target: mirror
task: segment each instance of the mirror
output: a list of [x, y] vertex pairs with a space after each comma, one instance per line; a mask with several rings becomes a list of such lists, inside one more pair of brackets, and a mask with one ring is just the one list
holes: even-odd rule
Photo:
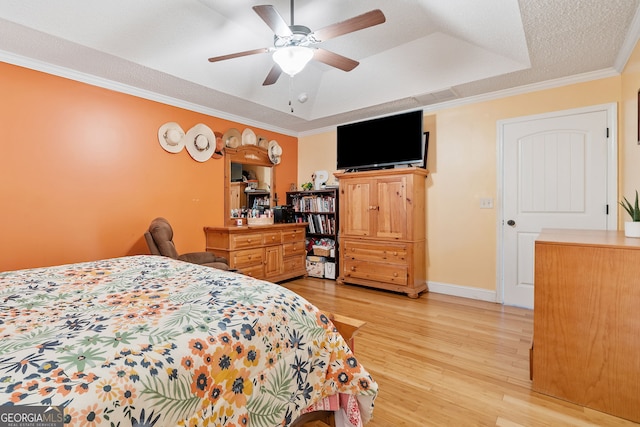
[[246, 211], [253, 209], [268, 209], [275, 206], [273, 194], [274, 184], [274, 165], [270, 160], [266, 149], [252, 145], [235, 148], [225, 148], [225, 212], [227, 216], [226, 225], [236, 225], [236, 221], [241, 217], [246, 224]]

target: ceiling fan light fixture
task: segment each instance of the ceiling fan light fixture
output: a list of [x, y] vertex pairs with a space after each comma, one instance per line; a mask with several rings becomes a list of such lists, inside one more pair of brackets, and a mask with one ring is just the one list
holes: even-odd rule
[[303, 46], [289, 46], [287, 47], [278, 48], [273, 54], [273, 59], [280, 67], [283, 72], [291, 76], [293, 76], [301, 71], [312, 58], [314, 54], [313, 49]]

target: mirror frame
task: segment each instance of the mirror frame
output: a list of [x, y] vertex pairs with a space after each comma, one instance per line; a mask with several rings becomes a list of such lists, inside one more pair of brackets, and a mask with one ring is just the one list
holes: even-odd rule
[[246, 145], [236, 148], [225, 148], [224, 188], [224, 209], [225, 225], [236, 225], [236, 218], [231, 218], [230, 214], [231, 210], [230, 192], [231, 176], [231, 163], [238, 163], [248, 165], [267, 167], [271, 169], [270, 174], [269, 190], [270, 198], [270, 206], [273, 207], [274, 199], [275, 170], [274, 165], [269, 158], [267, 149], [253, 145]]

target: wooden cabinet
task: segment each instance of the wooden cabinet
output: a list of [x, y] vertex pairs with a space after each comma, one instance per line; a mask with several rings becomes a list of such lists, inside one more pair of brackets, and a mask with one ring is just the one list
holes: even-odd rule
[[278, 276], [283, 273], [283, 251], [281, 245], [276, 245], [274, 246], [266, 246], [264, 249], [265, 257], [265, 261], [264, 265], [265, 269], [265, 278], [270, 279]]
[[395, 175], [373, 178], [364, 177], [347, 179], [341, 190], [341, 199], [349, 201], [348, 212], [342, 225], [342, 231], [346, 234], [353, 236], [363, 236], [379, 238], [402, 239], [407, 240], [411, 231], [408, 221], [412, 221], [414, 206], [411, 206], [412, 201], [406, 191], [411, 191], [409, 184], [413, 185], [412, 175]]
[[305, 244], [305, 233], [306, 223], [299, 224], [277, 224], [265, 226], [253, 226], [205, 227], [206, 243], [206, 250], [220, 256], [227, 258], [231, 268], [240, 270], [243, 274], [275, 282], [306, 275], [305, 259], [306, 255]]
[[426, 231], [425, 198], [427, 170], [418, 168], [384, 170], [334, 174], [339, 178], [340, 268], [339, 282], [358, 284], [406, 293], [411, 297], [418, 297], [419, 293], [427, 289], [426, 276]]
[[584, 230], [543, 230], [535, 242], [535, 280], [534, 331], [531, 364], [533, 390], [633, 421], [640, 422], [640, 295], [640, 239], [625, 238], [623, 232]]
[[232, 182], [229, 187], [230, 203], [230, 210], [245, 208], [247, 207], [246, 195], [244, 191], [247, 185], [245, 182]]

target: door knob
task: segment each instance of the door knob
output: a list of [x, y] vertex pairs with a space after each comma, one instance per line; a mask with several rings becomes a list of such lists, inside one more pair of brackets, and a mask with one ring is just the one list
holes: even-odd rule
[[516, 224], [514, 220], [508, 220], [507, 223], [507, 225], [511, 226], [515, 226], [515, 224]]

